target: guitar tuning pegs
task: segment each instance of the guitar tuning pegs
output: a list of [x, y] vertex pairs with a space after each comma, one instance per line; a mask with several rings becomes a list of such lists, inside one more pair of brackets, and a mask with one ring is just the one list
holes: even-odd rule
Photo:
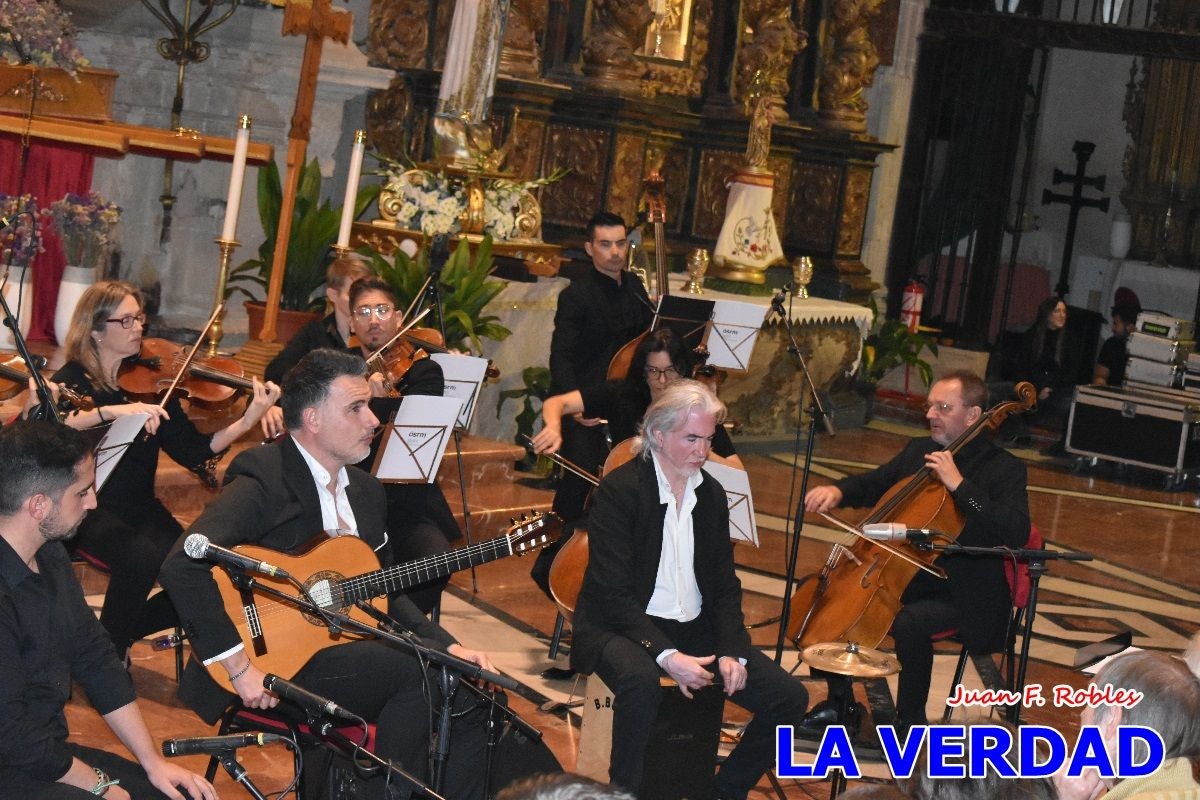
[[517, 523], [515, 518], [510, 517], [510, 525], [511, 525], [515, 526]]

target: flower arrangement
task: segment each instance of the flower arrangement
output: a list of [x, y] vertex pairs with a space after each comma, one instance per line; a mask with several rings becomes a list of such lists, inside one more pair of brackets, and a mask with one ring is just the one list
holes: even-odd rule
[[103, 267], [103, 261], [113, 240], [113, 231], [120, 220], [121, 208], [96, 192], [92, 191], [85, 195], [69, 193], [59, 200], [52, 203], [47, 212], [62, 242], [68, 264], [87, 267]]
[[0, 255], [3, 265], [25, 266], [38, 254], [43, 252], [40, 216], [44, 214], [30, 195], [8, 195], [0, 194]]
[[[394, 221], [399, 227], [420, 232], [429, 237], [460, 232], [462, 219], [467, 209], [467, 195], [462, 181], [449, 179], [444, 173], [418, 169], [399, 170], [394, 164], [388, 172], [389, 179], [383, 191], [382, 211], [394, 212]], [[484, 189], [484, 233], [490, 234], [495, 241], [506, 241], [527, 236], [527, 227], [520, 219], [525, 212], [524, 201], [537, 188], [559, 180], [566, 170], [557, 170], [548, 177], [527, 181], [497, 179], [487, 180]], [[540, 229], [540, 214], [537, 222]]]
[[79, 68], [88, 66], [89, 62], [74, 44], [75, 29], [68, 14], [60, 9], [54, 0], [0, 0], [0, 57], [12, 64], [59, 67], [73, 76]]

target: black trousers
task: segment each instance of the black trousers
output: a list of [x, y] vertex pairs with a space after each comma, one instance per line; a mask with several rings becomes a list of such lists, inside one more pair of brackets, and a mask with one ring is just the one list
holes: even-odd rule
[[[128, 792], [133, 800], [166, 800], [166, 796], [151, 784], [140, 765], [123, 757], [101, 750], [72, 743], [67, 744], [75, 756], [90, 766], [100, 768], [112, 778], [120, 780], [120, 787]], [[95, 796], [87, 789], [81, 789], [65, 784], [35, 779], [20, 771], [12, 769], [2, 769], [0, 773], [0, 796], [30, 800], [95, 800]], [[182, 790], [185, 797], [190, 797], [187, 791]]]
[[[754, 714], [740, 742], [720, 769], [716, 782], [717, 796], [743, 798], [774, 763], [775, 727], [783, 724], [800, 725], [807, 707], [807, 693], [800, 681], [792, 677], [758, 650], [753, 649], [747, 663], [747, 685], [728, 699]], [[635, 793], [640, 789], [644, 770], [644, 757], [652, 726], [657, 717], [660, 698], [659, 678], [663, 673], [652, 656], [632, 640], [616, 635], [605, 645], [595, 671], [614, 694], [610, 780]], [[713, 638], [706, 622], [701, 618], [688, 624], [658, 619], [658, 624], [682, 652], [698, 656], [713, 655]], [[686, 769], [687, 765], [671, 765], [676, 769]]]
[[106, 563], [110, 571], [108, 587], [99, 619], [113, 640], [119, 655], [123, 655], [133, 642], [149, 633], [176, 625], [179, 619], [166, 593], [161, 592], [149, 598], [166, 555], [184, 530], [157, 498], [153, 498], [135, 513], [102, 505], [88, 513], [71, 545]]
[[[428, 784], [431, 723], [440, 708], [439, 670], [424, 671], [415, 656], [391, 645], [375, 641], [357, 641], [320, 650], [295, 676], [294, 682], [377, 724], [376, 754], [399, 763], [408, 772]], [[455, 715], [449, 736], [450, 748], [441, 795], [458, 800], [482, 800], [485, 780], [486, 709], [476, 705], [474, 695], [461, 688], [454, 697], [452, 708]], [[386, 776], [378, 776], [366, 782], [367, 798], [385, 798]]]

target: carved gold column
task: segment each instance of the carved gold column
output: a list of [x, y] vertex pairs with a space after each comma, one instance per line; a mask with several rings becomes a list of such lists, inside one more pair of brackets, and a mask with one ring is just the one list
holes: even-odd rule
[[648, 0], [593, 0], [591, 27], [582, 49], [583, 71], [592, 87], [608, 92], [638, 92], [644, 68], [634, 54], [645, 39], [647, 29], [654, 18]]
[[428, 4], [426, 0], [372, 0], [368, 16], [368, 57], [372, 65], [396, 70], [423, 67], [432, 34], [429, 28]]
[[546, 29], [548, 16], [549, 0], [511, 0], [509, 8], [504, 40], [499, 66], [500, 73], [516, 77], [534, 79], [540, 77], [542, 62], [542, 43], [539, 39]]
[[[796, 54], [807, 46], [807, 35], [796, 28], [792, 21], [792, 0], [746, 0], [742, 5], [742, 18], [749, 38], [743, 41], [738, 56], [738, 69], [735, 90], [737, 101], [745, 103], [755, 76], [761, 74], [761, 84], [769, 103], [773, 121], [781, 122], [789, 120], [784, 102], [789, 90], [788, 77]], [[797, 15], [804, 16], [805, 0], [797, 0]]]
[[869, 36], [868, 23], [879, 11], [884, 0], [832, 0], [829, 7], [828, 25], [829, 55], [822, 66], [819, 93], [819, 122], [824, 128], [858, 134], [867, 133], [866, 116], [867, 104], [863, 96], [864, 89], [872, 84], [875, 70], [879, 64], [877, 51]]

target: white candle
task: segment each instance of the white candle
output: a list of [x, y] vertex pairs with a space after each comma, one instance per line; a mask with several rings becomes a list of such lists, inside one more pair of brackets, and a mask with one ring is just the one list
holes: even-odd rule
[[340, 248], [349, 248], [350, 236], [359, 184], [365, 147], [365, 130], [356, 130], [352, 149], [339, 229], [336, 246]]
[[244, 180], [251, 125], [251, 118], [247, 115], [241, 115], [235, 142], [235, 149], [221, 237], [225, 241], [236, 241], [237, 222]]

